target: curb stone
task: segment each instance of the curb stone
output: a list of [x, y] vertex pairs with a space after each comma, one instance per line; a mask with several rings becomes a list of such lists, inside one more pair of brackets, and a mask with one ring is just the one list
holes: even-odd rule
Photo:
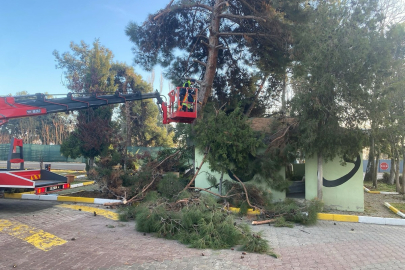
[[390, 203], [385, 202], [384, 205], [386, 206], [392, 211], [403, 218], [405, 218], [405, 214], [400, 211], [394, 207], [389, 204]]
[[[376, 217], [364, 216], [348, 215], [336, 214], [322, 213], [318, 213], [318, 220], [323, 220], [343, 222], [368, 223], [367, 224], [394, 225], [405, 226], [405, 220], [394, 218], [386, 218]], [[400, 216], [405, 218], [405, 215], [395, 208], [391, 206], [388, 207]], [[247, 214], [261, 214], [257, 210], [249, 209]], [[230, 211], [237, 213], [239, 212], [239, 208], [229, 207]], [[384, 204], [387, 206], [388, 202]]]
[[342, 222], [347, 222], [364, 223], [371, 224], [392, 225], [396, 225], [405, 226], [405, 219], [375, 217], [365, 216], [346, 215], [336, 214], [318, 213], [318, 219], [321, 220], [337, 221]]
[[[389, 218], [373, 217], [367, 216], [345, 215], [340, 214], [318, 213], [318, 220], [325, 220], [343, 222], [365, 223], [370, 224], [393, 225], [401, 226], [405, 226], [405, 219]], [[74, 202], [100, 204], [115, 202], [121, 202], [121, 200], [94, 198], [76, 197], [53, 195], [39, 195], [23, 193], [19, 193], [9, 194], [5, 193], [4, 198], [12, 199], [35, 200], [47, 200], [67, 202]], [[394, 207], [389, 204], [388, 202], [383, 203], [391, 210], [395, 213], [404, 218], [405, 218], [405, 214], [404, 214]], [[237, 209], [231, 209], [235, 211]]]
[[375, 194], [379, 194], [394, 195], [399, 195], [399, 193], [397, 192], [386, 192], [376, 191], [372, 191], [365, 187], [363, 187], [365, 191], [365, 192]]
[[106, 199], [96, 198], [76, 197], [66, 196], [56, 195], [58, 194], [52, 195], [37, 195], [33, 194], [19, 193], [9, 194], [5, 193], [4, 198], [12, 199], [33, 200], [40, 200], [68, 202], [74, 202], [100, 204], [108, 203], [121, 202], [121, 200]]

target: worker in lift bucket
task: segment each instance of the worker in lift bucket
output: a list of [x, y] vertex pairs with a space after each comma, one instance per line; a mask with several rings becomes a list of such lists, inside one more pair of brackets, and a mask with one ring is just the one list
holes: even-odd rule
[[195, 96], [194, 89], [191, 87], [195, 84], [196, 80], [194, 79], [189, 79], [183, 84], [182, 88], [180, 88], [179, 98], [181, 105], [180, 110], [182, 111], [186, 111], [188, 112], [193, 111], [192, 108], [192, 104], [194, 101], [194, 94]]

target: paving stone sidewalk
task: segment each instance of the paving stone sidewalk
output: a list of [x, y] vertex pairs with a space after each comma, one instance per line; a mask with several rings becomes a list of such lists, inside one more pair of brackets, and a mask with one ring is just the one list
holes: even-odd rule
[[319, 221], [317, 225], [308, 227], [298, 225], [293, 228], [278, 228], [266, 225], [251, 227], [256, 231], [262, 230], [265, 237], [280, 257], [277, 259], [267, 255], [247, 254], [241, 259], [242, 253], [236, 250], [201, 250], [188, 248], [176, 242], [158, 238], [135, 231], [133, 222], [121, 222], [110, 220], [101, 216], [95, 216], [91, 213], [56, 207], [58, 202], [0, 199], [0, 219], [19, 222], [45, 231], [67, 241], [67, 243], [55, 247], [48, 251], [38, 249], [26, 242], [0, 231], [0, 269], [11, 269], [15, 265], [17, 269], [118, 269], [274, 269], [405, 269], [405, 260], [402, 249], [405, 241], [405, 227], [328, 221]]

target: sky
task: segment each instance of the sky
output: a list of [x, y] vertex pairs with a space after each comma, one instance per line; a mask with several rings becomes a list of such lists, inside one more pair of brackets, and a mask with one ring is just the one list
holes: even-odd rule
[[[56, 49], [59, 53], [70, 52], [70, 42], [80, 43], [82, 40], [88, 44], [92, 44], [95, 39], [99, 39], [101, 44], [113, 52], [115, 61], [123, 62], [129, 65], [133, 65], [133, 54], [131, 50], [133, 46], [125, 32], [126, 26], [131, 22], [142, 23], [149, 15], [165, 7], [170, 0], [64, 0], [0, 0], [1, 5], [0, 14], [0, 96], [26, 91], [30, 94], [40, 93], [59, 94], [66, 94], [70, 91], [63, 85], [63, 70], [55, 68], [55, 58], [52, 53]], [[141, 75], [146, 82], [152, 74], [143, 70], [140, 66], [135, 66], [135, 72]], [[154, 88], [159, 90], [161, 69], [156, 66]], [[163, 94], [168, 91], [169, 82], [164, 81]]]

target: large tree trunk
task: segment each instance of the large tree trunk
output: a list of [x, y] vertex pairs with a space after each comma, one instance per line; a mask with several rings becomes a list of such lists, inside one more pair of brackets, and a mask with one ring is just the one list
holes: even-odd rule
[[378, 181], [378, 167], [380, 155], [380, 151], [378, 148], [377, 153], [377, 155], [375, 157], [374, 169], [372, 177], [373, 186], [376, 190], [378, 186], [377, 179]]
[[318, 153], [317, 166], [317, 199], [322, 200], [323, 194], [322, 195], [323, 181], [323, 169], [322, 165], [323, 161], [322, 153]]
[[284, 77], [282, 88], [282, 93], [281, 100], [282, 106], [281, 104], [281, 109], [285, 114], [286, 112], [286, 93], [287, 81], [287, 77], [288, 79], [287, 72]]
[[391, 162], [390, 171], [389, 180], [388, 184], [393, 185], [394, 185], [395, 181], [396, 168], [395, 163], [395, 152], [396, 150], [395, 143], [392, 143], [391, 141]]
[[[401, 180], [401, 193], [404, 194], [405, 194], [405, 177], [404, 173], [405, 157], [405, 138], [403, 137], [402, 136], [401, 144], [402, 152], [402, 156], [403, 168]], [[398, 166], [398, 172], [400, 168], [400, 167], [401, 166]], [[400, 165], [401, 160], [400, 162], [399, 160], [399, 164]]]
[[89, 160], [89, 170], [93, 169], [94, 165], [94, 157], [90, 157]]
[[129, 109], [130, 105], [130, 102], [126, 102], [125, 105], [126, 124], [126, 136], [124, 154], [124, 170], [125, 172], [127, 168], [128, 154], [128, 148], [130, 145], [131, 139], [130, 132], [131, 128], [130, 113]]
[[220, 195], [222, 195], [222, 190], [223, 178], [224, 172], [222, 172], [220, 177], [219, 184], [219, 190], [218, 190]]
[[209, 42], [207, 46], [208, 52], [206, 67], [203, 82], [202, 80], [201, 86], [198, 93], [198, 100], [203, 104], [199, 104], [198, 109], [199, 113], [197, 118], [202, 118], [202, 109], [205, 105], [210, 95], [211, 95], [212, 87], [215, 76], [217, 64], [217, 59], [219, 47], [218, 48], [219, 42], [220, 18], [219, 16], [223, 7], [220, 4], [226, 0], [216, 0], [213, 9], [211, 20], [211, 25], [210, 29]]
[[399, 153], [396, 154], [397, 157], [395, 163], [396, 170], [395, 175], [395, 181], [396, 187], [396, 191], [399, 192], [401, 191], [401, 188], [399, 180], [399, 164], [400, 162], [399, 157]]
[[260, 94], [262, 90], [267, 79], [267, 76], [264, 76], [262, 79], [261, 85], [258, 88], [255, 94], [254, 99], [250, 105], [248, 109], [245, 114], [248, 118], [250, 115], [250, 114], [254, 108], [256, 104]]
[[395, 158], [393, 157], [391, 157], [391, 162], [390, 171], [388, 184], [393, 185], [395, 182], [395, 165], [394, 167], [395, 162]]
[[370, 135], [370, 148], [369, 153], [368, 162], [364, 179], [364, 181], [372, 181], [372, 177], [374, 170], [374, 153], [374, 140], [373, 135]]

